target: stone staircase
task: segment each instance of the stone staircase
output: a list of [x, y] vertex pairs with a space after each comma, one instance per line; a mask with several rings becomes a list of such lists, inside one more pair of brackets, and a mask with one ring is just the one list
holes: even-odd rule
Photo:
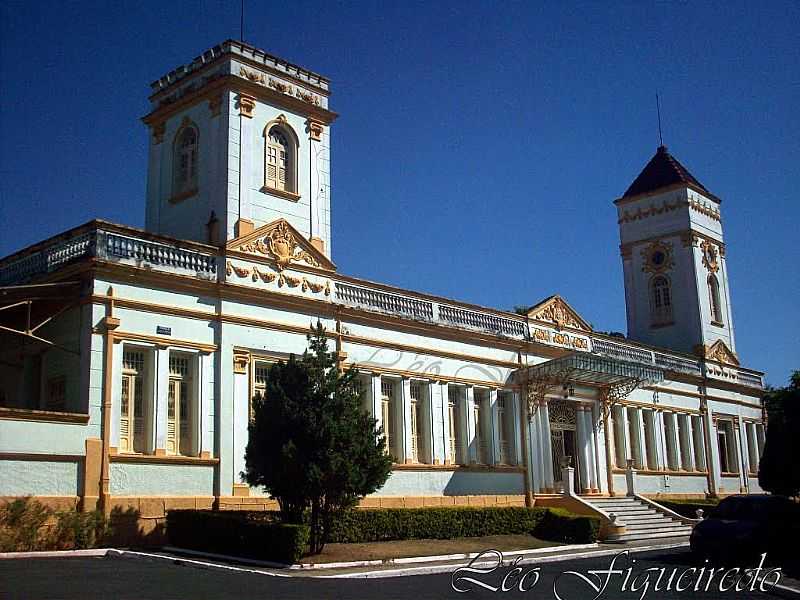
[[611, 542], [624, 542], [663, 538], [688, 537], [692, 530], [692, 526], [684, 523], [664, 512], [660, 511], [648, 504], [634, 497], [593, 498], [583, 497], [585, 501], [609, 515], [616, 515], [618, 524], [626, 526], [626, 532], [622, 534], [612, 534], [604, 541]]

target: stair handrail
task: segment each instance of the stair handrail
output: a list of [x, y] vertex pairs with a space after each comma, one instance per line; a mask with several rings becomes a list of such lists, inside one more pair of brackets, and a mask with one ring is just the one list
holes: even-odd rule
[[693, 519], [680, 514], [644, 496], [638, 494], [634, 494], [633, 497], [655, 509], [655, 510], [673, 518], [685, 524], [693, 525], [701, 521], [703, 519]]

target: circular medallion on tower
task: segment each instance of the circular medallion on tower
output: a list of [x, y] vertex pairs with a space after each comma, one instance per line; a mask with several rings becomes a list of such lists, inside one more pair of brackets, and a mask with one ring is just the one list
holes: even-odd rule
[[642, 271], [652, 273], [662, 273], [667, 271], [675, 265], [672, 256], [672, 244], [665, 242], [657, 241], [650, 244], [642, 250], [643, 265]]

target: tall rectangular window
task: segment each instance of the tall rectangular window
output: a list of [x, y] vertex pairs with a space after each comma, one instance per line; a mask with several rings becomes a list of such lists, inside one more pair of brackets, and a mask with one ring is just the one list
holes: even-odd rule
[[498, 408], [498, 419], [500, 451], [500, 464], [513, 465], [517, 464], [514, 435], [516, 415], [514, 409], [513, 395], [506, 392], [498, 392], [497, 402]]
[[145, 452], [145, 421], [146, 417], [145, 396], [145, 355], [143, 351], [135, 350], [124, 350], [123, 355], [123, 366], [121, 386], [120, 441], [120, 452], [133, 452], [140, 453]]
[[460, 392], [459, 388], [449, 385], [448, 390], [449, 441], [449, 446], [448, 450], [450, 463], [454, 464], [458, 463], [462, 451], [463, 441], [461, 436], [459, 400]]
[[191, 401], [192, 387], [189, 356], [169, 352], [169, 380], [167, 410], [167, 433], [166, 450], [168, 454], [193, 455], [192, 437], [195, 408]]
[[250, 422], [254, 418], [253, 401], [255, 397], [263, 398], [266, 396], [266, 392], [268, 376], [272, 363], [261, 361], [255, 361], [253, 364], [253, 397], [249, 399], [248, 406], [248, 419]]
[[724, 427], [719, 427], [717, 433], [720, 468], [723, 473], [732, 472], [731, 465], [729, 458], [729, 442], [728, 433]]
[[385, 451], [390, 454], [395, 462], [397, 455], [395, 449], [396, 437], [395, 432], [396, 430], [395, 425], [396, 405], [394, 389], [394, 383], [390, 380], [385, 380], [381, 379], [381, 400], [382, 418], [385, 440]]

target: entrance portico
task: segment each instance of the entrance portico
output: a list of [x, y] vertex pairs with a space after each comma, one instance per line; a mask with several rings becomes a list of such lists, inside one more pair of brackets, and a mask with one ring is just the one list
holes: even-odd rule
[[533, 494], [548, 494], [562, 491], [566, 482], [562, 481], [562, 466], [575, 466], [574, 489], [581, 494], [613, 493], [612, 465], [613, 441], [609, 433], [609, 412], [614, 403], [625, 398], [636, 388], [657, 383], [664, 379], [663, 370], [654, 366], [619, 360], [583, 352], [576, 352], [559, 358], [526, 368], [521, 371], [521, 384], [525, 387], [528, 409], [528, 437], [529, 441], [530, 489]]

